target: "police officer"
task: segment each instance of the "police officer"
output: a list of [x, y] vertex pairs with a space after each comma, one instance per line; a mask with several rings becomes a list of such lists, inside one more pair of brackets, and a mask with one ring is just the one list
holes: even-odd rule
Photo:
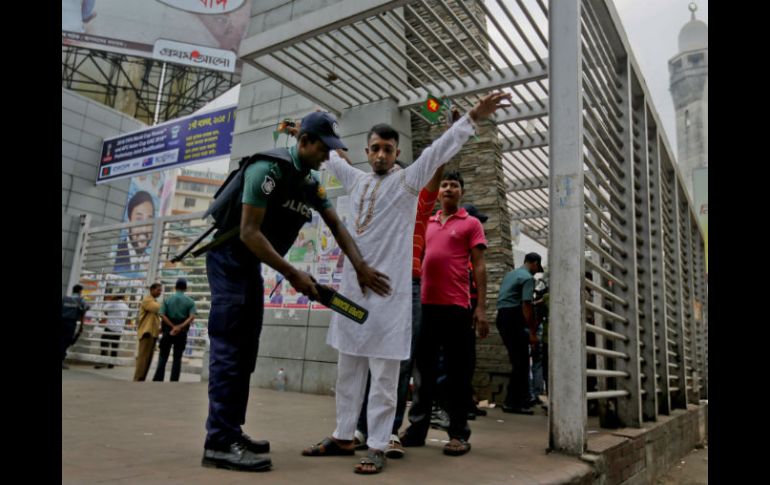
[[302, 119], [297, 145], [256, 154], [241, 163], [242, 183], [237, 176], [225, 184], [234, 190], [224, 187], [212, 207], [225, 205], [226, 209], [212, 214], [216, 218], [223, 211], [215, 240], [240, 233], [207, 251], [207, 272], [212, 298], [208, 327], [210, 342], [209, 412], [202, 465], [245, 471], [269, 470], [272, 460], [258, 454], [270, 452], [269, 441], [254, 441], [243, 433], [249, 389], [250, 375], [255, 369], [263, 315], [263, 286], [260, 264], [265, 263], [283, 275], [295, 289], [313, 299], [319, 298], [313, 277], [289, 264], [283, 257], [295, 240], [302, 226], [311, 220], [311, 207], [319, 212], [355, 270], [363, 292], [367, 288], [383, 296], [390, 292], [388, 277], [365, 264], [353, 240], [326, 197], [324, 190], [310, 170], [318, 170], [332, 149], [347, 149], [340, 140], [336, 119], [327, 112], [314, 112]]
[[81, 331], [82, 329], [82, 319], [89, 307], [80, 295], [83, 287], [78, 284], [72, 288], [73, 295], [63, 297], [62, 302], [62, 342], [61, 340], [62, 369], [66, 369], [70, 368], [64, 362], [67, 348], [73, 343], [78, 320], [81, 320]]
[[182, 357], [186, 346], [189, 327], [196, 317], [195, 302], [183, 293], [187, 290], [187, 281], [183, 278], [179, 278], [175, 284], [175, 294], [164, 299], [159, 313], [162, 319], [161, 338], [159, 345], [159, 359], [153, 381], [164, 381], [165, 369], [172, 345], [173, 347], [173, 356], [170, 381], [175, 382], [180, 379]]

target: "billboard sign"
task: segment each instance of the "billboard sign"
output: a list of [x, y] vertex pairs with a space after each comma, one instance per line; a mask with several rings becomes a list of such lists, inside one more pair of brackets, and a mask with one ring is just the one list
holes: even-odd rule
[[98, 0], [62, 0], [62, 44], [156, 59], [161, 61], [235, 73], [237, 54], [240, 43], [246, 35], [251, 13], [251, 0]]
[[210, 161], [230, 155], [235, 118], [236, 106], [230, 106], [218, 110], [184, 117], [138, 131], [104, 139], [96, 184], [131, 177], [139, 174]]

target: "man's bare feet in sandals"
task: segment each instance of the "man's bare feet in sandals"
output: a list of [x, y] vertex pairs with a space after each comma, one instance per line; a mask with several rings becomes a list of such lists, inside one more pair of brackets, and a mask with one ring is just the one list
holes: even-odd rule
[[320, 442], [302, 451], [302, 456], [340, 456], [355, 455], [355, 448], [352, 440], [338, 440], [332, 437], [326, 437]]
[[358, 474], [376, 474], [381, 472], [385, 465], [386, 459], [384, 451], [370, 448], [366, 457], [361, 459], [359, 464], [354, 467], [354, 472]]

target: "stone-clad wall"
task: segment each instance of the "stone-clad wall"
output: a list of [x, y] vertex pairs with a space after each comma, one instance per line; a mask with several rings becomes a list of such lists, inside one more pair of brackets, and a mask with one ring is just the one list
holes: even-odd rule
[[[494, 324], [496, 313], [495, 305], [501, 281], [505, 273], [512, 269], [513, 263], [510, 234], [510, 216], [507, 208], [501, 150], [496, 127], [489, 122], [483, 123], [478, 140], [471, 139], [448, 165], [446, 170], [459, 170], [463, 177], [465, 186], [464, 201], [472, 203], [490, 219], [483, 225], [488, 242], [486, 254], [487, 272], [487, 317], [490, 324], [490, 336], [486, 339], [476, 341], [477, 361], [473, 384], [479, 399], [493, 398], [502, 403], [510, 365], [505, 348]], [[428, 63], [446, 74], [445, 61], [456, 74], [465, 75], [469, 73], [450, 55], [449, 49], [457, 54], [466, 66], [478, 73], [478, 66], [469, 59], [462, 48], [434, 22], [421, 6], [413, 6], [414, 10], [422, 18], [422, 22], [406, 10], [405, 18], [419, 35], [407, 31], [407, 36], [427, 59], [428, 64], [419, 53], [409, 50], [407, 54], [431, 76], [439, 76]], [[412, 114], [412, 150], [415, 157], [447, 128], [445, 123], [431, 126], [420, 117]], [[454, 12], [465, 24], [471, 33], [477, 32], [476, 28], [456, 2], [452, 1], [450, 5]], [[462, 32], [456, 32], [457, 36], [485, 68], [488, 64]], [[449, 50], [444, 47], [424, 26], [423, 22], [427, 23], [435, 33], [439, 34]], [[445, 10], [430, 2], [431, 9], [438, 14], [449, 17]], [[484, 26], [485, 21], [479, 7], [474, 4], [475, 13]], [[443, 60], [439, 59], [423, 41], [427, 42]], [[462, 112], [469, 110], [470, 105], [460, 105]], [[483, 37], [476, 35], [477, 39], [485, 46]], [[441, 97], [442, 93], [435, 92], [434, 96]], [[420, 72], [414, 74], [418, 77], [423, 76]]]

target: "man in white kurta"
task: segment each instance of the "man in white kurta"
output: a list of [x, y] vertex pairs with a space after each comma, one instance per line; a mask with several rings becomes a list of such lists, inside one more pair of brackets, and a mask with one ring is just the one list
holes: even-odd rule
[[371, 372], [371, 384], [368, 402], [368, 447], [373, 450], [383, 450], [388, 446], [395, 410], [400, 360], [408, 359], [410, 351], [412, 291], [411, 276], [413, 232], [419, 190], [428, 182], [438, 167], [448, 162], [475, 132], [475, 121], [487, 117], [499, 107], [497, 103], [508, 95], [497, 93], [488, 96], [456, 122], [406, 169], [394, 165], [383, 173], [365, 172], [351, 166], [335, 152], [331, 152], [326, 167], [341, 183], [349, 195], [353, 220], [350, 231], [366, 262], [389, 276], [392, 293], [384, 298], [369, 291], [363, 295], [354, 271], [345, 264], [340, 292], [369, 311], [369, 318], [362, 326], [336, 313], [332, 314], [326, 342], [339, 351], [336, 397], [337, 427], [332, 436], [342, 444], [353, 439], [367, 381], [367, 371]]

